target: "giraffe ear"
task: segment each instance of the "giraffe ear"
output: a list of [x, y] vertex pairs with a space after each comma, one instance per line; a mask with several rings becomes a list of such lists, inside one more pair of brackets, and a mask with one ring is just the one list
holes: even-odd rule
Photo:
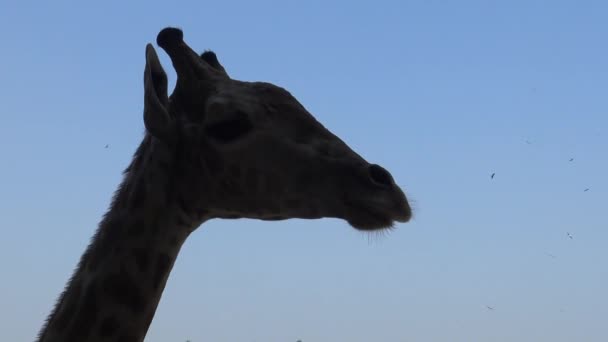
[[225, 76], [229, 77], [225, 69], [220, 63], [216, 55], [213, 51], [209, 50], [208, 50], [201, 54], [201, 59], [202, 59], [208, 64], [215, 69]]
[[146, 64], [144, 74], [144, 123], [148, 132], [158, 139], [166, 143], [171, 144], [175, 138], [174, 129], [175, 124], [168, 112], [168, 99], [167, 86], [168, 88], [167, 76], [161, 65], [155, 50], [151, 44], [146, 45]]

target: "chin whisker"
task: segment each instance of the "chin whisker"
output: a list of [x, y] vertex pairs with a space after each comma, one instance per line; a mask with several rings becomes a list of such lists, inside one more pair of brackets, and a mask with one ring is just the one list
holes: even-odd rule
[[394, 229], [394, 225], [392, 223], [391, 225], [385, 228], [373, 230], [363, 231], [361, 231], [366, 238], [369, 245], [374, 244], [372, 243], [378, 242], [388, 237], [393, 230]]

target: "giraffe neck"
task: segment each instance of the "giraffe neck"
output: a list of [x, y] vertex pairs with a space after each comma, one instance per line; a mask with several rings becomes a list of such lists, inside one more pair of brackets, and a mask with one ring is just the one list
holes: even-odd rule
[[39, 342], [143, 341], [159, 302], [167, 280], [182, 245], [191, 231], [199, 224], [186, 217], [170, 199], [170, 175], [159, 176], [160, 165], [168, 163], [166, 159], [151, 156], [143, 142], [126, 174], [125, 179], [117, 192], [110, 209], [105, 216], [73, 275], [39, 336]]

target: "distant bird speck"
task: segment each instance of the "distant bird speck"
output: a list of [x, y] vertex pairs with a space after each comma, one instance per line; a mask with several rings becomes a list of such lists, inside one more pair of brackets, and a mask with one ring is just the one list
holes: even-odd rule
[[531, 141], [529, 140], [525, 140], [526, 145], [527, 144], [531, 144]]
[[585, 188], [587, 189], [584, 189], [584, 193], [585, 192], [589, 191], [589, 188]]
[[109, 146], [107, 143], [104, 148], [106, 148], [106, 150]]
[[571, 239], [573, 239], [573, 236], [568, 232], [567, 231], [567, 236]]
[[546, 255], [552, 258], [556, 258], [556, 256], [550, 253], [545, 253]]
[[492, 180], [494, 178], [495, 174], [496, 173], [492, 173], [490, 177]]
[[575, 158], [570, 158], [569, 160], [571, 163], [574, 159]]
[[493, 311], [494, 309], [494, 307], [488, 306], [486, 304], [486, 308], [489, 310]]

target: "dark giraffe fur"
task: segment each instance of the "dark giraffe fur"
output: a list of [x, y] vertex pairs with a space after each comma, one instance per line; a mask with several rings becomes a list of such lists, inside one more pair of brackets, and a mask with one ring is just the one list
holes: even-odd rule
[[38, 342], [143, 341], [180, 248], [190, 234], [205, 221], [214, 218], [300, 219], [341, 218], [358, 230], [388, 229], [396, 222], [407, 222], [411, 215], [407, 199], [388, 171], [375, 164], [370, 164], [324, 127], [287, 91], [270, 83], [237, 81], [231, 78], [212, 51], [197, 55], [183, 40], [183, 34], [179, 29], [167, 28], [158, 33], [157, 42], [170, 56], [178, 76], [175, 89], [170, 98], [167, 93], [167, 77], [151, 44], [146, 47], [146, 66], [144, 74], [144, 121], [146, 133], [130, 164], [124, 172], [124, 178], [98, 228], [56, 305], [39, 334]]

